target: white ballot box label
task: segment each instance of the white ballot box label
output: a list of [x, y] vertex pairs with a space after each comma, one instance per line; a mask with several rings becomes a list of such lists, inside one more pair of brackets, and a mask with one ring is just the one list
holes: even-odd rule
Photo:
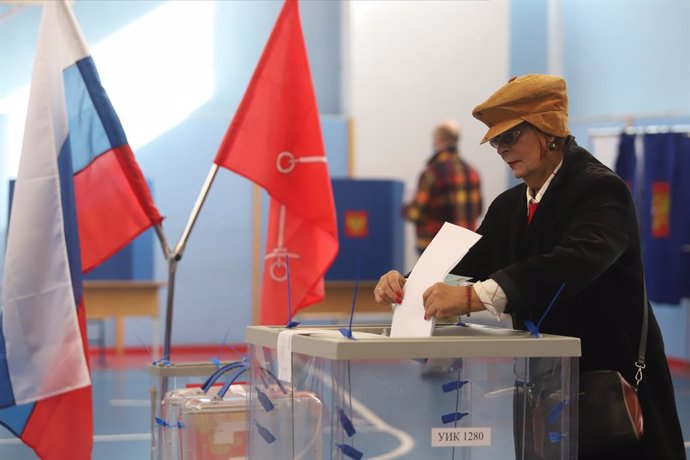
[[431, 447], [436, 447], [487, 446], [491, 445], [491, 427], [476, 427], [474, 428], [433, 428], [431, 433], [432, 437]]
[[322, 331], [319, 329], [311, 328], [296, 329], [286, 329], [280, 332], [278, 336], [277, 343], [278, 373], [278, 379], [285, 382], [291, 382], [292, 378], [292, 338], [296, 335], [308, 335]]

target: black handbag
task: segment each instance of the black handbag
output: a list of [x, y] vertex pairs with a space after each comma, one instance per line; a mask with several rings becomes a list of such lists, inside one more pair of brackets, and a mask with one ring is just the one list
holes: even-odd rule
[[643, 413], [637, 393], [645, 364], [646, 345], [648, 326], [648, 309], [646, 283], [644, 283], [644, 302], [642, 327], [638, 357], [635, 365], [637, 369], [634, 386], [627, 382], [617, 370], [603, 370], [580, 373], [579, 408], [579, 437], [578, 450], [581, 458], [616, 458], [625, 452], [635, 452], [639, 447], [643, 431]]

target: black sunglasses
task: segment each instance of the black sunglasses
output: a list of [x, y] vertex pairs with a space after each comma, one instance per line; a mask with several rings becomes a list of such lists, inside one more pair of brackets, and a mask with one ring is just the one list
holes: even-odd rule
[[511, 146], [516, 142], [521, 132], [520, 128], [514, 130], [505, 132], [489, 140], [489, 144], [496, 149], [501, 145]]

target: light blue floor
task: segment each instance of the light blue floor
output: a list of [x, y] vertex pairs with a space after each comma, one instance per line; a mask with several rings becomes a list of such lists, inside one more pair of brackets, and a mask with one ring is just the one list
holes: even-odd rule
[[[95, 422], [95, 438], [93, 456], [94, 460], [146, 460], [150, 458], [149, 394], [151, 380], [146, 370], [127, 370], [123, 371], [95, 370], [93, 374], [93, 382]], [[384, 381], [391, 381], [390, 374], [381, 379], [375, 375], [376, 368], [372, 367], [370, 375], [371, 380], [365, 384], [367, 390], [357, 395], [364, 407], [383, 423], [406, 430], [405, 423], [401, 423], [409, 413], [435, 406], [443, 395], [412, 398], [394, 407], [381, 407], [377, 393], [395, 391], [390, 385], [380, 384]], [[686, 441], [690, 441], [690, 376], [675, 374], [674, 381], [677, 401]], [[31, 451], [16, 441], [4, 428], [0, 427], [0, 460], [27, 460], [37, 458]], [[375, 437], [376, 443], [364, 443], [358, 447], [367, 450], [367, 458], [395, 449], [399, 442], [394, 436], [382, 434]], [[359, 421], [361, 431], [376, 431], [376, 426]], [[396, 458], [423, 459], [413, 449], [403, 456]], [[394, 376], [393, 381], [404, 381], [410, 375]], [[428, 433], [424, 433], [425, 440], [415, 439], [415, 443], [428, 443]], [[442, 458], [452, 458], [447, 453]], [[511, 450], [509, 442], [506, 449]], [[509, 399], [504, 403], [510, 405]]]
[[[93, 459], [103, 460], [150, 459], [150, 404], [148, 399], [150, 379], [146, 371], [128, 370], [124, 371], [96, 370], [92, 373], [94, 405], [94, 431], [95, 437]], [[0, 460], [22, 460], [37, 459], [32, 450], [19, 443], [5, 428], [0, 426]]]

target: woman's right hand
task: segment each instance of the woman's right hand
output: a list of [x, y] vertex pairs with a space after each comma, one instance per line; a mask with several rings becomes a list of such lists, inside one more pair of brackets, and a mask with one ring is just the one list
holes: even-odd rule
[[382, 304], [390, 304], [394, 303], [398, 304], [402, 302], [403, 291], [403, 287], [406, 281], [402, 274], [395, 270], [392, 270], [381, 276], [374, 290], [374, 294], [376, 302]]

